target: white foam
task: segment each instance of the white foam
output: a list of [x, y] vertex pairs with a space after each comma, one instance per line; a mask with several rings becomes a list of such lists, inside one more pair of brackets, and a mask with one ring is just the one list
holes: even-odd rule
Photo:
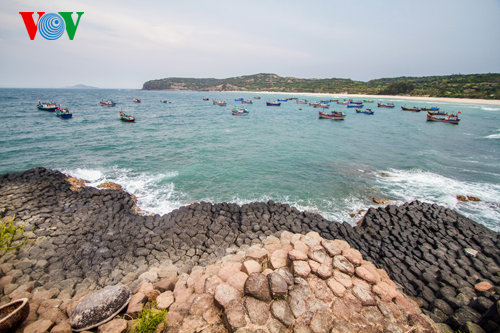
[[184, 205], [181, 203], [187, 201], [187, 196], [181, 192], [177, 191], [173, 183], [164, 181], [179, 175], [177, 171], [154, 175], [147, 173], [134, 173], [127, 169], [107, 168], [102, 170], [77, 168], [76, 170], [65, 170], [64, 173], [91, 181], [88, 186], [96, 187], [101, 184], [107, 182], [114, 182], [122, 186], [124, 190], [136, 196], [138, 200], [138, 205], [142, 210], [159, 214], [165, 214]]
[[[416, 200], [438, 204], [457, 211], [462, 214], [497, 231], [500, 230], [500, 211], [496, 207], [500, 207], [500, 185], [498, 184], [459, 181], [454, 179], [437, 174], [420, 170], [397, 170], [393, 169], [389, 171], [384, 171], [391, 177], [376, 177], [381, 187], [386, 190], [388, 194], [404, 202]], [[456, 195], [467, 195], [480, 198], [482, 202], [461, 202], [456, 199]]]
[[498, 134], [494, 134], [486, 136], [485, 138], [492, 139], [499, 139], [500, 137], [500, 133]]
[[500, 111], [500, 108], [490, 107], [483, 107], [485, 106], [481, 107], [482, 110], [489, 111]]

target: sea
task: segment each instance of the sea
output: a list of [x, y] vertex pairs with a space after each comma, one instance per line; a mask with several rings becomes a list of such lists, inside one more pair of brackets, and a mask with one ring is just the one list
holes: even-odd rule
[[[358, 114], [355, 109], [333, 103], [325, 111], [341, 111], [347, 114], [344, 121], [319, 119], [317, 108], [290, 100], [278, 107], [266, 106], [266, 102], [289, 97], [304, 98], [311, 102], [336, 98], [284, 93], [157, 91], [90, 89], [0, 89], [1, 134], [0, 139], [0, 173], [25, 170], [37, 166], [55, 169], [67, 174], [88, 180], [91, 187], [110, 181], [123, 185], [125, 190], [137, 196], [139, 208], [149, 212], [163, 214], [193, 202], [232, 202], [240, 204], [272, 200], [288, 204], [302, 210], [318, 213], [330, 220], [355, 224], [369, 207], [377, 207], [372, 198], [386, 199], [397, 205], [414, 200], [438, 204], [452, 209], [496, 231], [500, 231], [500, 106], [406, 100], [374, 98], [375, 103], [365, 103], [364, 107], [375, 111], [374, 115]], [[448, 112], [460, 112], [460, 125], [426, 121], [426, 112], [401, 111], [401, 107], [437, 107]], [[53, 101], [68, 108], [73, 115], [71, 119], [59, 119], [54, 112], [40, 111], [36, 108], [37, 98], [43, 101]], [[119, 116], [120, 109], [137, 119], [134, 123], [122, 122]], [[243, 107], [250, 112], [245, 116], [233, 116], [230, 109]], [[456, 195], [479, 197], [480, 202], [460, 202]], [[394, 109], [378, 108], [377, 101], [396, 104]], [[116, 107], [101, 107], [100, 100], [114, 100]], [[226, 100], [227, 106], [213, 105], [212, 100]], [[252, 100], [253, 104], [242, 105], [238, 98]], [[132, 98], [140, 98], [142, 103], [133, 103]]]

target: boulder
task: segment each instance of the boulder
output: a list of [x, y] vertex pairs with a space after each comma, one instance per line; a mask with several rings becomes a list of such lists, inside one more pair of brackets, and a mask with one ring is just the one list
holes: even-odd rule
[[131, 293], [128, 287], [121, 285], [115, 285], [106, 287], [92, 294], [79, 303], [72, 313], [70, 319], [70, 325], [74, 331], [84, 331], [101, 325], [110, 320], [126, 306], [130, 300], [131, 296]]
[[252, 273], [248, 278], [245, 283], [244, 290], [245, 295], [254, 297], [264, 302], [269, 302], [272, 300], [269, 285], [267, 278], [264, 274], [260, 273]]

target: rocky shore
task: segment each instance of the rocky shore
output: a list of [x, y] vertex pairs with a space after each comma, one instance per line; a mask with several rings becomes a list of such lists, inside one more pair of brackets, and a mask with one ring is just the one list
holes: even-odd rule
[[[237, 256], [241, 271], [250, 254], [249, 250], [267, 246], [278, 239], [283, 248], [267, 251], [271, 269], [278, 273], [271, 261], [275, 252], [280, 250], [286, 264], [280, 267], [295, 275], [294, 285], [319, 284], [332, 278], [321, 276], [316, 260], [310, 258], [309, 253], [314, 247], [330, 240], [343, 241], [362, 256], [361, 261], [348, 260], [355, 271], [346, 273], [362, 285], [379, 301], [381, 297], [372, 288], [381, 282], [395, 281], [400, 289], [422, 308], [415, 313], [420, 311], [438, 323], [445, 323], [453, 329], [475, 328], [490, 332], [499, 331], [500, 319], [497, 307], [500, 296], [500, 235], [444, 207], [417, 202], [368, 210], [358, 226], [329, 221], [317, 214], [299, 211], [289, 205], [271, 202], [239, 205], [226, 203], [213, 204], [203, 202], [186, 206], [162, 216], [137, 214], [134, 198], [126, 192], [118, 190], [101, 190], [70, 183], [67, 176], [57, 171], [37, 168], [20, 173], [0, 175], [0, 216], [15, 216], [19, 223], [24, 222], [33, 242], [16, 254], [4, 256], [0, 268], [0, 292], [2, 304], [24, 295], [36, 299], [34, 291], [51, 292], [49, 299], [56, 297], [67, 307], [88, 294], [109, 285], [124, 284], [135, 290], [145, 279], [143, 274], [151, 272], [158, 274], [167, 267], [174, 268], [181, 281], [186, 280], [198, 271], [206, 273], [211, 265], [228, 261], [227, 255]], [[303, 268], [312, 270], [312, 274], [301, 277], [293, 259], [294, 243], [282, 244], [283, 232], [291, 238], [301, 234], [320, 242], [300, 250], [308, 256]], [[379, 271], [380, 282], [376, 277], [364, 278], [357, 271], [364, 265], [368, 265], [367, 272], [373, 273], [373, 266], [388, 273], [388, 277]], [[334, 270], [337, 256], [345, 256], [342, 252], [331, 256], [326, 266]], [[322, 304], [330, 310], [336, 298]], [[38, 319], [36, 309], [30, 320]], [[407, 315], [404, 325], [411, 326]], [[272, 331], [266, 324], [262, 330]], [[249, 297], [243, 289], [241, 296]], [[294, 241], [304, 243], [302, 237]], [[264, 262], [259, 262], [264, 271]], [[332, 314], [338, 320], [335, 310]], [[393, 297], [390, 302], [397, 303]]]

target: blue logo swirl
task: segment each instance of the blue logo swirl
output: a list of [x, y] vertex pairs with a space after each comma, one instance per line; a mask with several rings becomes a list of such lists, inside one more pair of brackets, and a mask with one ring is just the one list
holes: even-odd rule
[[42, 16], [39, 21], [38, 25], [38, 29], [40, 33], [45, 39], [49, 40], [53, 40], [57, 39], [61, 37], [65, 29], [65, 25], [64, 21], [60, 15], [52, 13], [47, 13]]

